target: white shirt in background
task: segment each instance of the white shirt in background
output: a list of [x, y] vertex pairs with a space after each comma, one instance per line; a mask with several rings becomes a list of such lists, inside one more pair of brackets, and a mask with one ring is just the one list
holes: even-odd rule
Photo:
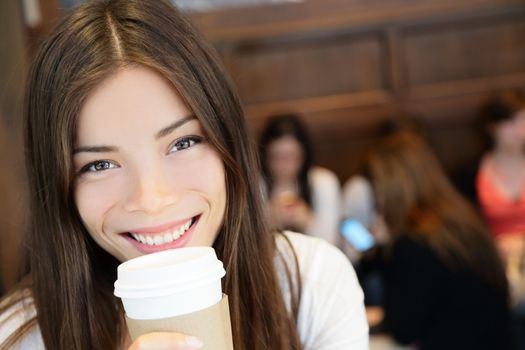
[[312, 224], [307, 229], [305, 233], [309, 235], [323, 239], [335, 246], [340, 246], [339, 228], [341, 217], [341, 189], [339, 181], [335, 174], [330, 170], [320, 167], [312, 167], [308, 173], [308, 180], [311, 191], [311, 204], [314, 217]]

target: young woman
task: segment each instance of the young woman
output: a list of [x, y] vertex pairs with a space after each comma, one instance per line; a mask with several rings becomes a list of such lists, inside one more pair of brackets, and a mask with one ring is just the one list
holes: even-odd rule
[[515, 297], [523, 299], [523, 290], [519, 291], [519, 285], [523, 279], [523, 261], [525, 254], [525, 93], [518, 90], [508, 90], [495, 97], [483, 107], [483, 118], [492, 142], [492, 147], [481, 160], [475, 181], [476, 193], [480, 209], [496, 240], [501, 254], [505, 261], [508, 276], [514, 287]]
[[480, 160], [471, 176], [465, 179], [469, 182], [463, 184], [463, 190], [479, 207], [489, 226], [493, 235], [497, 237], [516, 234], [525, 236], [525, 92], [514, 89], [512, 90], [505, 90], [492, 96], [482, 107], [480, 115], [480, 121], [487, 136], [487, 150]]
[[313, 165], [313, 153], [311, 141], [306, 128], [297, 116], [292, 114], [274, 115], [270, 118], [260, 137], [261, 160], [270, 211], [273, 222], [278, 227], [308, 234], [317, 237], [322, 238], [335, 245], [339, 245], [339, 226], [341, 218], [341, 191], [339, 182], [335, 174], [327, 169]]
[[523, 271], [523, 263], [525, 256], [525, 92], [517, 89], [508, 89], [495, 94], [483, 105], [480, 115], [480, 123], [487, 137], [487, 150], [476, 163], [463, 171], [458, 184], [460, 189], [477, 205], [495, 240], [506, 266], [507, 275], [511, 283], [514, 299], [523, 301], [525, 291], [522, 286], [524, 278]]
[[383, 262], [386, 295], [385, 306], [385, 327], [398, 341], [407, 344], [416, 344], [419, 349], [509, 349], [509, 324], [508, 287], [503, 268], [492, 240], [484, 226], [474, 211], [460, 195], [453, 189], [427, 145], [417, 136], [411, 133], [402, 132], [384, 139], [371, 153], [366, 161], [365, 172], [370, 180], [375, 195], [378, 214], [383, 216], [391, 241], [386, 247]]
[[76, 9], [62, 21], [41, 47], [30, 72], [27, 97], [26, 151], [32, 214], [30, 235], [27, 239], [30, 272], [28, 278], [3, 301], [0, 319], [0, 348], [46, 349], [195, 349], [200, 342], [189, 335], [168, 332], [146, 334], [131, 344], [125, 325], [121, 302], [112, 294], [117, 264], [131, 258], [165, 249], [200, 245], [213, 246], [227, 269], [222, 288], [229, 297], [235, 349], [366, 349], [368, 340], [361, 292], [350, 265], [338, 251], [321, 241], [287, 233], [275, 234], [268, 230], [261, 201], [259, 183], [250, 180], [258, 176], [257, 162], [248, 140], [241, 106], [213, 51], [186, 19], [166, 1], [156, 0], [92, 1]]

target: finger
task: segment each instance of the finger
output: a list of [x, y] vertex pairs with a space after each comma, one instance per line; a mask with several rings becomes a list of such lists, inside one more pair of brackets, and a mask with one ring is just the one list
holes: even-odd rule
[[152, 332], [139, 336], [132, 344], [128, 350], [193, 350], [202, 348], [202, 341], [195, 337], [173, 332]]

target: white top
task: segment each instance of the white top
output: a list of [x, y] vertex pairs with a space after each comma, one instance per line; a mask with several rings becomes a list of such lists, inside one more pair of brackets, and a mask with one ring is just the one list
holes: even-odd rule
[[343, 197], [342, 214], [344, 219], [348, 218], [352, 218], [357, 220], [365, 226], [371, 226], [375, 217], [375, 210], [374, 195], [372, 187], [369, 181], [365, 177], [358, 175], [348, 178], [343, 187]]
[[341, 189], [339, 181], [334, 173], [327, 169], [319, 167], [312, 167], [308, 173], [308, 180], [311, 190], [311, 201], [314, 218], [312, 224], [307, 228], [306, 233], [313, 236], [321, 238], [338, 247], [340, 242], [339, 231], [339, 226], [341, 219]]
[[[368, 349], [368, 328], [363, 301], [363, 294], [353, 269], [346, 257], [337, 249], [322, 240], [295, 233], [287, 232], [287, 236], [290, 240], [297, 254], [302, 281], [302, 288], [301, 301], [298, 318], [298, 330], [300, 338], [305, 350], [361, 350]], [[26, 308], [20, 303], [4, 314], [0, 316], [0, 343], [4, 340], [26, 320], [33, 316], [35, 312], [33, 305], [26, 305]], [[25, 336], [19, 344], [11, 349], [30, 349], [34, 350], [45, 349], [39, 330], [37, 326]], [[279, 237], [277, 243], [280, 251], [293, 268], [291, 252], [283, 237]], [[286, 276], [280, 260], [276, 260], [280, 279], [285, 291], [285, 300], [289, 300], [289, 294], [286, 282]]]
[[[29, 296], [27, 298], [15, 305], [6, 312], [0, 315], [0, 345], [10, 335], [16, 331], [24, 322], [32, 318], [37, 313]], [[21, 340], [21, 341], [9, 349], [13, 350], [25, 350], [30, 349], [34, 350], [45, 349], [39, 328], [35, 327], [28, 332]]]
[[[300, 338], [305, 350], [343, 350], [368, 349], [368, 327], [364, 305], [364, 298], [354, 270], [346, 256], [338, 249], [322, 240], [297, 233], [285, 232], [296, 252], [301, 273], [302, 290], [298, 318], [298, 330]], [[277, 241], [279, 251], [283, 253], [290, 267], [294, 266], [292, 253], [284, 238], [279, 237]], [[280, 275], [280, 279], [283, 286], [285, 300], [289, 300], [289, 289], [286, 282], [286, 276], [281, 265], [276, 262]]]

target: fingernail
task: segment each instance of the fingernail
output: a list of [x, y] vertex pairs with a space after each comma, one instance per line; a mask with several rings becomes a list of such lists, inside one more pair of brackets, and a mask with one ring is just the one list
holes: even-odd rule
[[198, 349], [202, 348], [203, 344], [201, 340], [199, 338], [191, 336], [187, 336], [186, 339], [187, 346], [188, 345], [194, 347]]

